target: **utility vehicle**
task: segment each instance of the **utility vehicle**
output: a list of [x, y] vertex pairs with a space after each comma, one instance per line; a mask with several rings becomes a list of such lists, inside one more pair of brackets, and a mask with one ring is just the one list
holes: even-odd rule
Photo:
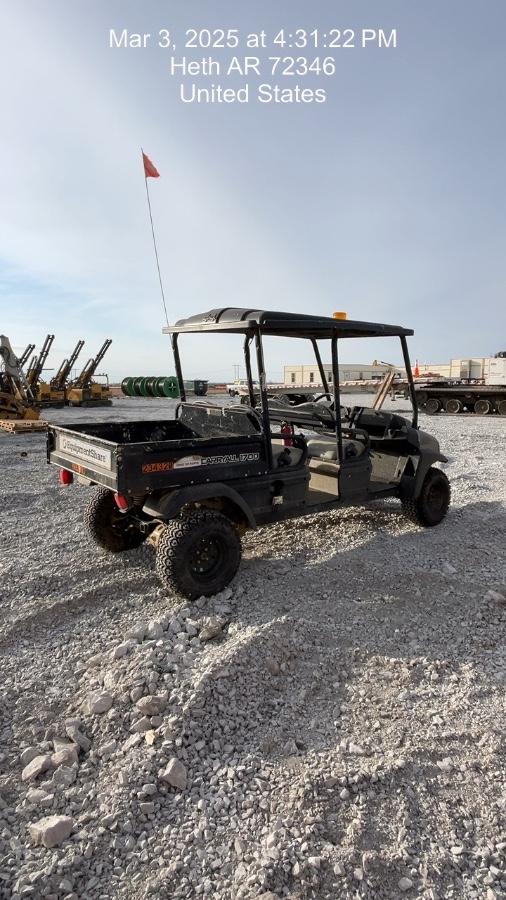
[[[156, 547], [156, 571], [165, 588], [191, 599], [219, 592], [232, 580], [240, 564], [242, 533], [261, 525], [387, 497], [399, 497], [405, 514], [421, 526], [435, 526], [445, 517], [450, 501], [450, 488], [445, 473], [433, 464], [446, 462], [435, 438], [417, 428], [417, 411], [406, 337], [414, 332], [401, 327], [316, 316], [226, 307], [181, 320], [163, 331], [170, 334], [181, 399], [174, 419], [160, 421], [104, 422], [48, 427], [48, 461], [60, 468], [61, 483], [70, 483], [75, 475], [87, 484], [99, 486], [88, 506], [85, 522], [95, 543], [114, 553], [139, 546], [147, 537]], [[341, 339], [386, 337], [399, 337], [410, 388], [413, 409], [411, 422], [395, 413], [359, 406], [348, 409], [340, 405], [338, 347]], [[206, 334], [229, 333], [242, 336], [250, 403], [243, 405], [219, 405], [203, 401], [187, 403], [178, 345], [180, 335], [201, 332]], [[305, 339], [311, 343], [324, 388], [320, 398], [294, 406], [267, 397], [263, 344], [265, 335]], [[332, 383], [327, 381], [320, 354], [320, 343], [329, 342], [332, 362]], [[253, 381], [251, 356], [253, 347], [258, 371], [258, 388]]]

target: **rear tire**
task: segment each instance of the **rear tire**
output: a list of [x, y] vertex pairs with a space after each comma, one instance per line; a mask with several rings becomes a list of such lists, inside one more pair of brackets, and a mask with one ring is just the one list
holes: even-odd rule
[[486, 399], [478, 399], [474, 404], [473, 412], [477, 415], [487, 415], [491, 410], [491, 406], [490, 402]]
[[94, 542], [104, 549], [114, 553], [123, 552], [140, 546], [145, 539], [145, 535], [133, 524], [128, 514], [120, 512], [115, 502], [113, 492], [102, 487], [94, 493], [85, 510], [84, 521], [90, 535]]
[[200, 510], [173, 520], [164, 525], [158, 540], [156, 559], [156, 572], [163, 586], [172, 593], [179, 594], [193, 601], [201, 596], [211, 596], [223, 590], [235, 576], [241, 560], [241, 541], [237, 530], [227, 517], [220, 513], [207, 510]]
[[502, 416], [506, 416], [506, 400], [501, 399], [497, 401], [497, 410], [498, 414]]
[[451, 491], [450, 484], [446, 475], [443, 471], [434, 467], [430, 467], [425, 477], [419, 496], [415, 499], [401, 498], [402, 506], [405, 516], [416, 524], [423, 527], [432, 527], [440, 523], [447, 513], [451, 498]]
[[425, 405], [424, 410], [427, 414], [432, 415], [437, 414], [441, 407], [441, 401], [437, 398], [432, 397], [427, 400]]
[[445, 412], [451, 415], [456, 415], [462, 411], [462, 404], [460, 400], [456, 398], [451, 398], [446, 401], [445, 406]]

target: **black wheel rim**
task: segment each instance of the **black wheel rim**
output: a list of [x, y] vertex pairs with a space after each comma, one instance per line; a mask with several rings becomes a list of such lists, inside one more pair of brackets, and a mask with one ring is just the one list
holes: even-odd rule
[[132, 529], [132, 522], [128, 514], [122, 513], [118, 510], [113, 510], [110, 520], [110, 524], [113, 531], [120, 533], [124, 533]]
[[188, 564], [192, 575], [197, 581], [204, 582], [211, 580], [217, 573], [222, 565], [224, 557], [224, 548], [223, 543], [217, 536], [207, 536], [195, 542], [191, 550]]
[[431, 512], [437, 514], [444, 510], [447, 504], [448, 494], [444, 482], [438, 480], [429, 486], [427, 494], [427, 504]]

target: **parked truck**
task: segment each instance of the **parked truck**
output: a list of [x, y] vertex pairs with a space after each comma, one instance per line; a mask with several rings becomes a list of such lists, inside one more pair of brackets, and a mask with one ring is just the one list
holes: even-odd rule
[[468, 412], [478, 415], [497, 414], [506, 416], [506, 351], [500, 351], [492, 357], [451, 360], [449, 378], [432, 378], [428, 376], [417, 379], [415, 393], [418, 406], [421, 411], [431, 415], [443, 412], [452, 415]]

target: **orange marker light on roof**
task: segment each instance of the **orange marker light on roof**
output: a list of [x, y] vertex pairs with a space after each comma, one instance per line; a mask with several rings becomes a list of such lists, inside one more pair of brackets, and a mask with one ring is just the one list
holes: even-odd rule
[[347, 313], [342, 311], [337, 311], [335, 312], [334, 312], [332, 317], [335, 319], [342, 320], [346, 320], [347, 318]]

